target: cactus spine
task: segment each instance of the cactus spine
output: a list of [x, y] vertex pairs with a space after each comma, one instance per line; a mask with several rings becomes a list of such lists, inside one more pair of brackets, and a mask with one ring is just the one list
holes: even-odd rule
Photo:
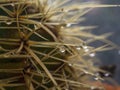
[[[96, 28], [91, 26], [89, 27], [79, 27], [75, 25], [78, 21], [78, 19], [83, 22], [84, 18], [78, 18], [90, 11], [93, 6], [91, 5], [71, 5], [67, 4], [69, 0], [62, 0], [64, 1], [58, 0], [1, 0], [0, 3], [0, 89], [3, 90], [91, 90], [92, 87], [86, 82], [90, 80], [91, 77], [97, 78], [100, 80], [101, 78], [95, 74], [98, 70], [93, 67], [95, 66], [91, 64], [84, 58], [90, 55], [94, 56], [95, 51], [93, 47], [87, 45], [80, 37], [88, 38], [92, 38], [94, 42], [94, 39], [99, 37], [83, 31], [83, 29], [87, 29]], [[98, 5], [93, 7], [107, 7], [107, 5], [102, 6]], [[101, 47], [102, 49], [108, 45], [106, 45]], [[93, 87], [96, 88], [101, 89], [103, 88], [97, 87]], [[89, 9], [84, 9], [89, 6]]]

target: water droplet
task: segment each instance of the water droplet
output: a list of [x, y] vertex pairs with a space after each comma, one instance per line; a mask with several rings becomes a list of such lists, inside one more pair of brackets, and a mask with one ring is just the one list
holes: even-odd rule
[[7, 20], [5, 23], [8, 25], [12, 24], [12, 21], [11, 20]]
[[105, 76], [108, 77], [110, 76], [110, 73], [105, 73]]
[[96, 80], [99, 80], [99, 78], [97, 77], [93, 78]]
[[84, 49], [85, 52], [88, 52], [90, 50], [88, 49]]
[[66, 26], [67, 27], [69, 27], [73, 24], [68, 23]]
[[88, 46], [83, 46], [83, 49], [88, 49]]
[[72, 66], [72, 64], [70, 63], [67, 65]]
[[95, 53], [90, 53], [89, 56], [91, 57], [95, 57]]
[[85, 75], [86, 74], [90, 73], [88, 71], [84, 71]]
[[77, 50], [81, 50], [81, 47], [79, 46], [76, 47]]
[[60, 50], [61, 53], [65, 53], [65, 48], [63, 47], [61, 47]]
[[83, 46], [84, 51], [86, 52], [90, 51], [89, 50], [88, 46]]

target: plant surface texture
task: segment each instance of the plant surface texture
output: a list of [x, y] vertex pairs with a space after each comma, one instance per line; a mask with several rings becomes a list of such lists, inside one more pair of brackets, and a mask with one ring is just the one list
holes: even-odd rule
[[[83, 2], [77, 4], [73, 3], [69, 0], [0, 0], [0, 90], [104, 90], [104, 88], [100, 82], [103, 80], [98, 73], [99, 72], [107, 73], [101, 70], [94, 64], [98, 62], [96, 58], [94, 57], [97, 52], [112, 49], [117, 46], [105, 38], [112, 34], [108, 33], [100, 36], [93, 35], [89, 30], [97, 27], [95, 26], [82, 26], [76, 25], [80, 22], [84, 21], [85, 19], [83, 16], [94, 8], [99, 7], [99, 8], [104, 7], [116, 7], [116, 5], [99, 5], [93, 3]], [[104, 43], [102, 46], [96, 47], [89, 46], [89, 44], [97, 40]], [[100, 86], [96, 86], [90, 83], [95, 81], [98, 82]]]

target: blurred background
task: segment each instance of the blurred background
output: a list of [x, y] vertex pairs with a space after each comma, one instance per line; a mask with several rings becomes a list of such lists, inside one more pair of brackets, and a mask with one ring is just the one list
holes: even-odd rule
[[[115, 7], [111, 8], [100, 8], [94, 9], [86, 15], [85, 14], [86, 19], [87, 20], [79, 24], [82, 25], [89, 25], [87, 26], [94, 25], [92, 26], [97, 25], [98, 27], [98, 28], [92, 31], [94, 33], [98, 35], [99, 35], [109, 32], [113, 32], [113, 35], [108, 38], [110, 40], [119, 46], [120, 46], [120, 7]], [[114, 77], [113, 77], [115, 81], [117, 81], [120, 85], [120, 50], [114, 49], [116, 50], [105, 51], [97, 54], [97, 55], [100, 59], [102, 63], [102, 65], [108, 66], [109, 65], [115, 65], [116, 67]], [[120, 4], [120, 0], [76, 0], [72, 2], [79, 2], [81, 1], [86, 2], [86, 1], [99, 3], [102, 4], [118, 4], [116, 5]], [[98, 44], [97, 42], [96, 44]]]

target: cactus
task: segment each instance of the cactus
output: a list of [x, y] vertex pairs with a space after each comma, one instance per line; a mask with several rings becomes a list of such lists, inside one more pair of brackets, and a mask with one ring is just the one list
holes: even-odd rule
[[[99, 80], [103, 79], [98, 75], [96, 75], [96, 72], [101, 71], [95, 67], [92, 61], [89, 61], [89, 56], [94, 56], [96, 51], [111, 49], [108, 44], [106, 44], [98, 48], [95, 48], [87, 45], [87, 44], [96, 40], [103, 40], [103, 37], [110, 35], [108, 34], [101, 36], [96, 36], [83, 30], [88, 29], [96, 28], [93, 26], [88, 26], [84, 27], [80, 26], [76, 26], [77, 23], [84, 20], [84, 18], [79, 18], [88, 12], [94, 7], [109, 7], [106, 5], [85, 5], [84, 3], [80, 4], [71, 5], [67, 2], [70, 0], [62, 0], [64, 1], [58, 0], [1, 0], [0, 3], [0, 90], [89, 90], [93, 89], [89, 82], [93, 81], [92, 78], [95, 78]], [[94, 90], [96, 88], [101, 90], [104, 88], [94, 86]], [[89, 39], [88, 42], [85, 42], [84, 39]], [[104, 39], [105, 42], [109, 42], [105, 38]], [[110, 46], [114, 46], [113, 44]]]

